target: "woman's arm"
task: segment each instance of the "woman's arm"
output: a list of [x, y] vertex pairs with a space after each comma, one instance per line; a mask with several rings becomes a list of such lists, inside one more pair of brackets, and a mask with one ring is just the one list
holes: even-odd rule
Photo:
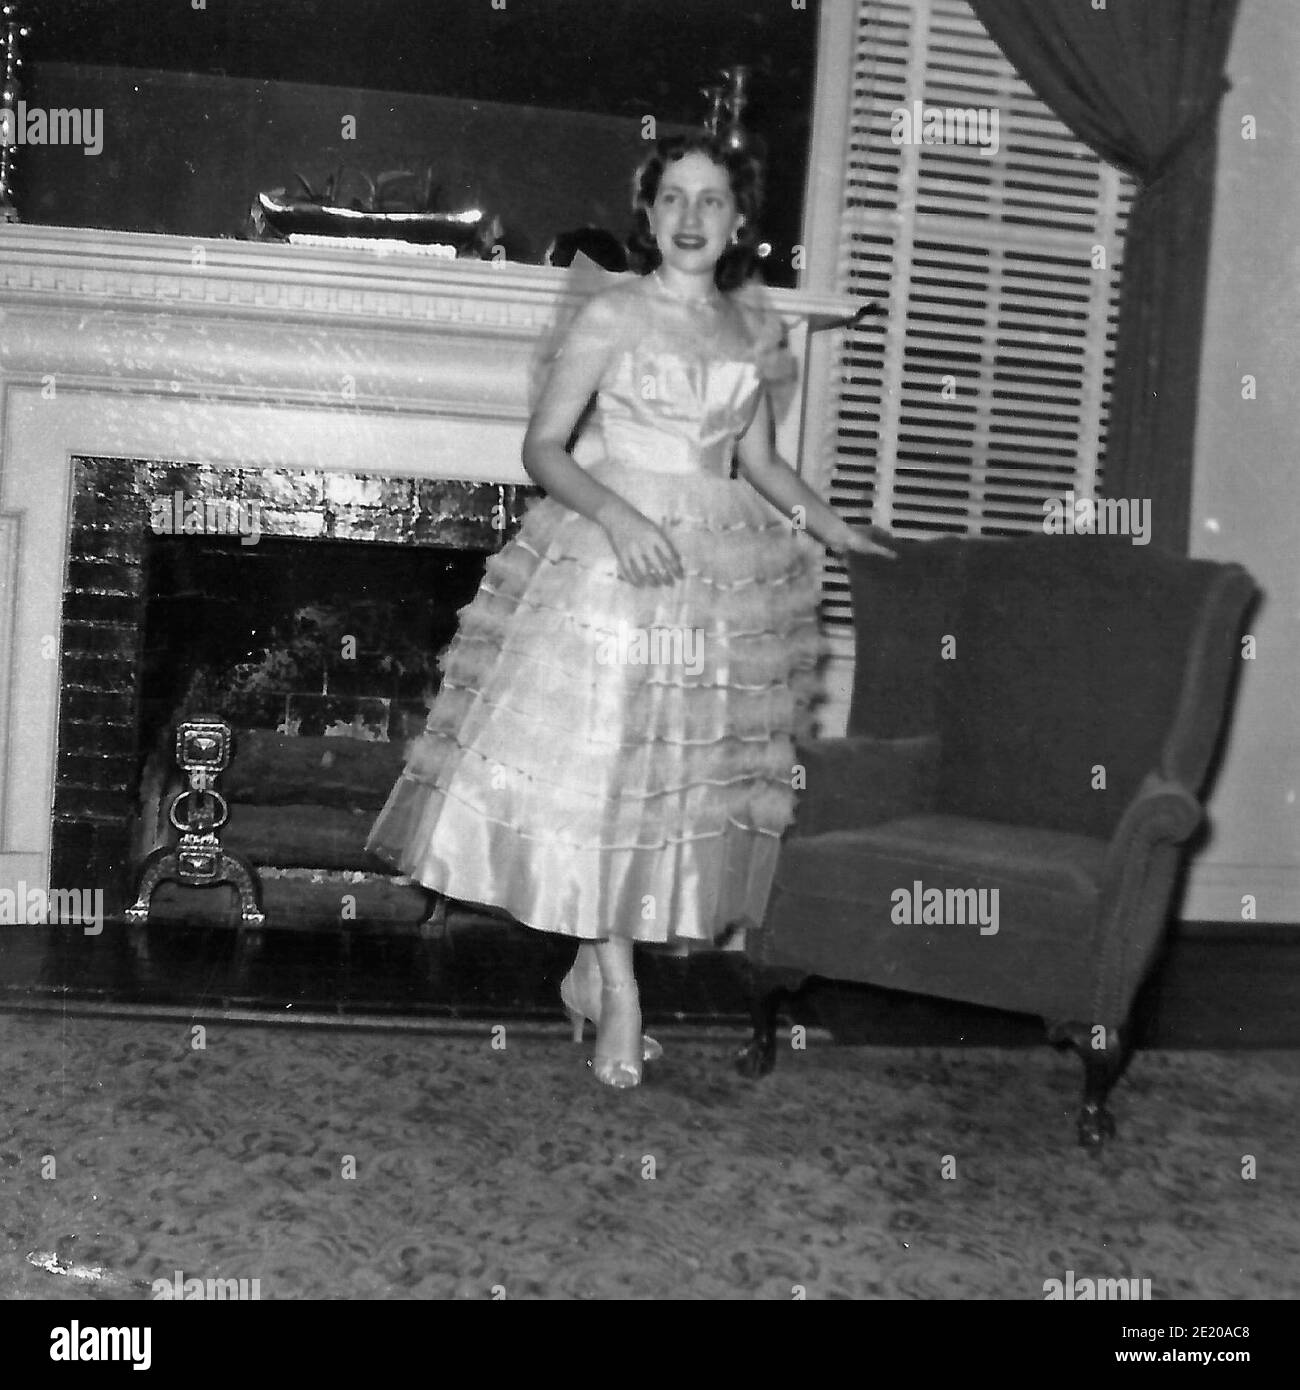
[[522, 462], [529, 476], [554, 499], [602, 527], [615, 551], [623, 577], [635, 585], [669, 583], [682, 577], [682, 566], [677, 552], [663, 532], [623, 498], [596, 480], [573, 460], [566, 446], [582, 413], [601, 379], [619, 339], [620, 311], [607, 295], [591, 299], [575, 318], [529, 422], [522, 449]]
[[773, 421], [768, 393], [764, 391], [755, 415], [744, 435], [738, 440], [737, 453], [741, 473], [762, 496], [789, 517], [793, 525], [809, 531], [821, 544], [835, 551], [851, 550], [894, 557], [894, 552], [870, 540], [866, 532], [853, 528], [819, 497], [789, 466], [775, 450]]

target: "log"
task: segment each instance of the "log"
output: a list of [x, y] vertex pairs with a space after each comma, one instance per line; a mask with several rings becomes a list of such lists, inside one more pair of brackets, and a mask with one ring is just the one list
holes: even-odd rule
[[[320, 883], [287, 878], [269, 878], [263, 882], [263, 906], [271, 929], [361, 932], [373, 929], [407, 928], [414, 935], [435, 904], [436, 898], [419, 886], [381, 878], [354, 882], [324, 874]], [[187, 888], [170, 881], [158, 886], [151, 904], [150, 923], [219, 927], [239, 925], [238, 898], [231, 887]], [[351, 898], [345, 914], [344, 895]]]
[[245, 856], [253, 865], [367, 871], [375, 873], [392, 872], [387, 865], [366, 853], [364, 843], [375, 817], [371, 811], [332, 807], [320, 804], [258, 805], [235, 803], [230, 806], [230, 818], [221, 831], [221, 841], [227, 849]]
[[259, 805], [314, 805], [379, 812], [406, 763], [406, 747], [403, 743], [368, 741], [344, 737], [294, 737], [261, 730], [247, 730], [236, 733], [231, 764], [218, 780], [217, 788], [228, 801]]

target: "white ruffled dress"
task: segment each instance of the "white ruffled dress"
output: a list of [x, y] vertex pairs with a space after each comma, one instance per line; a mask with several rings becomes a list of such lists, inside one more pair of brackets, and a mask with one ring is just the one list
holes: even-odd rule
[[648, 276], [606, 290], [601, 343], [583, 342], [605, 362], [592, 421], [600, 456], [590, 473], [665, 529], [683, 559], [685, 578], [668, 587], [637, 587], [619, 577], [614, 553], [600, 526], [547, 497], [532, 504], [516, 537], [488, 560], [483, 582], [440, 661], [444, 681], [404, 770], [370, 833], [368, 848], [402, 873], [455, 900], [493, 906], [534, 928], [585, 939], [614, 935], [678, 946], [740, 946], [745, 926], [762, 921], [780, 837], [795, 813], [794, 731], [806, 721], [820, 649], [814, 544], [731, 472], [735, 441], [752, 419], [767, 378], [782, 374], [772, 318], [741, 307], [712, 339]]

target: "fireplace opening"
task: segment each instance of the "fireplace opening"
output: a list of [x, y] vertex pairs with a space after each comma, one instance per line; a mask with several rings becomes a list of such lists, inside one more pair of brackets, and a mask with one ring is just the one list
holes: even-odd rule
[[146, 549], [146, 591], [139, 729], [145, 747], [152, 747], [181, 710], [216, 712], [235, 728], [306, 737], [349, 736], [370, 742], [410, 738], [423, 721], [427, 699], [440, 684], [436, 657], [455, 632], [457, 611], [472, 598], [482, 575], [484, 552], [332, 540], [313, 542], [272, 538], [247, 548], [231, 537], [150, 537]]
[[[270, 926], [319, 927], [355, 921], [418, 922], [430, 910], [430, 895], [392, 875], [363, 852], [365, 835], [404, 763], [406, 743], [420, 730], [440, 678], [437, 659], [481, 580], [485, 559], [517, 529], [529, 488], [430, 480], [79, 459], [64, 604], [58, 770], [53, 821], [52, 887], [102, 888], [107, 911], [114, 915], [133, 898], [137, 869], [146, 855], [178, 838], [167, 812], [185, 781], [175, 763], [175, 730], [182, 719], [215, 715], [234, 729], [234, 757], [216, 785], [230, 805], [222, 843], [257, 866]], [[155, 890], [150, 919], [228, 923], [238, 921], [237, 896], [229, 887], [187, 888], [168, 882]]]

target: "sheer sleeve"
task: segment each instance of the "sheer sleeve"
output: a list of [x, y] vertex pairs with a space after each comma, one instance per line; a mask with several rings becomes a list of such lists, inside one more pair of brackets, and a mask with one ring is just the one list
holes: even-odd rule
[[638, 279], [634, 272], [607, 272], [579, 251], [571, 265], [552, 320], [538, 339], [530, 368], [529, 410], [535, 408], [560, 360], [594, 353], [607, 355], [616, 349], [619, 332], [618, 316], [613, 312], [609, 290]]
[[603, 454], [603, 436], [594, 407], [595, 397], [605, 384], [609, 374], [638, 336], [643, 324], [632, 306], [641, 299], [633, 287], [615, 284], [569, 308], [565, 315], [566, 327], [549, 335], [545, 351], [539, 352], [530, 405], [530, 434], [562, 440], [576, 462], [587, 467]]
[[786, 415], [797, 393], [799, 378], [799, 365], [789, 346], [787, 329], [781, 315], [772, 307], [764, 285], [755, 278], [733, 293], [753, 344], [754, 358], [759, 374], [767, 386], [775, 419], [781, 419]]
[[798, 364], [789, 347], [787, 330], [779, 313], [772, 308], [764, 287], [759, 280], [751, 280], [735, 293], [735, 298], [744, 318], [755, 349], [755, 358], [761, 376], [774, 386], [790, 386], [798, 380]]

